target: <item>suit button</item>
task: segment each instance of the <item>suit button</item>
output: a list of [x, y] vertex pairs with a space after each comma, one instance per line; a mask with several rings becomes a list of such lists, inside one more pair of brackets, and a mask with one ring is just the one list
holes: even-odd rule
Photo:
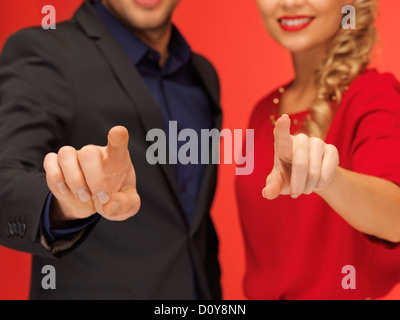
[[19, 221], [17, 221], [16, 224], [16, 235], [21, 236], [22, 232], [22, 223]]
[[18, 226], [16, 222], [14, 222], [13, 224], [12, 222], [13, 230], [13, 235], [16, 236], [18, 235]]
[[15, 234], [16, 229], [15, 231], [16, 226], [15, 223], [11, 222], [7, 225], [9, 225], [9, 234], [10, 236], [14, 236]]
[[26, 231], [26, 225], [25, 223], [21, 223], [20, 236], [22, 239], [25, 235]]

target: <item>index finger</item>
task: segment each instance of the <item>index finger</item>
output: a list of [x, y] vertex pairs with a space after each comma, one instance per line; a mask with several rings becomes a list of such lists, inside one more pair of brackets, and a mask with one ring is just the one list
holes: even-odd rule
[[275, 153], [278, 157], [280, 159], [285, 162], [291, 162], [292, 160], [293, 142], [292, 137], [290, 133], [290, 129], [291, 121], [288, 115], [284, 114], [276, 122], [274, 131], [275, 147]]
[[125, 127], [121, 126], [116, 126], [109, 130], [108, 137], [108, 141], [106, 149], [107, 156], [109, 161], [119, 161], [124, 159], [128, 150], [129, 135], [128, 131]]

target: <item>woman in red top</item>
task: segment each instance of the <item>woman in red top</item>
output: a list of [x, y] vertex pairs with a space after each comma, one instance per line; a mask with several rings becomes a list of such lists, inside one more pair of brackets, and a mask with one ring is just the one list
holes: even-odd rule
[[[258, 0], [258, 4], [267, 28], [276, 41], [291, 52], [296, 77], [291, 83], [272, 92], [257, 105], [252, 115], [249, 127], [255, 132], [254, 170], [251, 175], [237, 177], [236, 186], [239, 209], [245, 238], [247, 269], [245, 280], [245, 293], [251, 299], [361, 299], [382, 297], [400, 280], [400, 205], [400, 85], [392, 74], [382, 74], [368, 68], [370, 53], [375, 41], [374, 14], [374, 1], [368, 0]], [[342, 28], [342, 7], [350, 4], [356, 8], [356, 29]]]

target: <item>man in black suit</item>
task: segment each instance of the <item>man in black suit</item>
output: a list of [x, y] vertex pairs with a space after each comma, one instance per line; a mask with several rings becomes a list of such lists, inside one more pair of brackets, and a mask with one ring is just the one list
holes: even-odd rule
[[[200, 134], [201, 129], [220, 128], [219, 84], [216, 72], [207, 60], [192, 52], [180, 33], [171, 23], [171, 16], [179, 0], [104, 0], [100, 2], [86, 0], [71, 20], [57, 25], [55, 31], [36, 28], [22, 30], [9, 38], [1, 55], [0, 66], [0, 244], [33, 254], [31, 299], [219, 299], [221, 295], [219, 282], [218, 241], [209, 213], [216, 185], [216, 165], [191, 163], [186, 165], [165, 163], [148, 164], [146, 153], [151, 143], [146, 136], [150, 129], [161, 129], [171, 136], [168, 130], [170, 122], [177, 123], [178, 131], [188, 127]], [[47, 265], [55, 266], [56, 274], [56, 290], [42, 288], [42, 268]]]

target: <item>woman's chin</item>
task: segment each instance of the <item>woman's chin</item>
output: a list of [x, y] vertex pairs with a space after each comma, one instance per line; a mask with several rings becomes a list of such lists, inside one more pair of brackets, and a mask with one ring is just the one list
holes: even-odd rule
[[292, 54], [297, 54], [305, 52], [308, 52], [314, 48], [314, 49], [320, 47], [317, 43], [317, 45], [307, 42], [301, 41], [290, 41], [284, 42], [286, 41], [280, 41], [279, 43], [283, 48], [287, 50]]
[[311, 47], [299, 45], [291, 45], [289, 46], [283, 46], [283, 48], [287, 50], [292, 54], [298, 54], [304, 52], [305, 52]]

